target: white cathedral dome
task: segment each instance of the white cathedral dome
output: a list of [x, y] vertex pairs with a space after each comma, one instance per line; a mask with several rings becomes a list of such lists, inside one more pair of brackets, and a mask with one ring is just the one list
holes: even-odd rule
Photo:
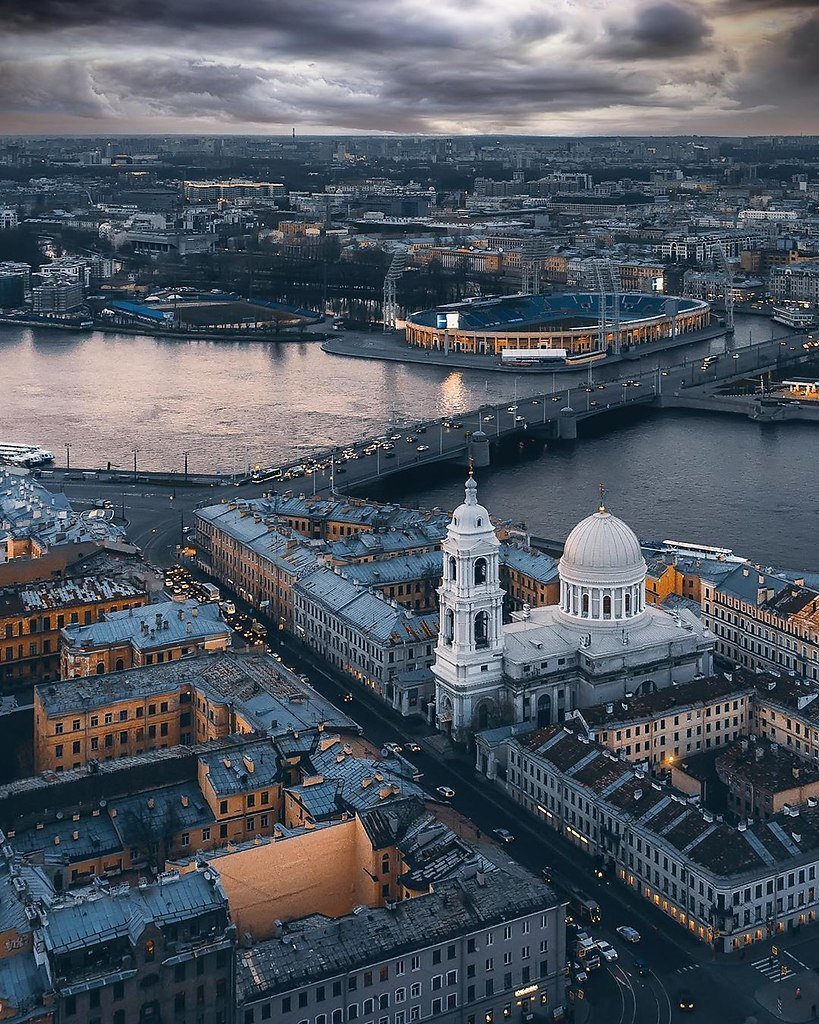
[[561, 584], [561, 609], [572, 617], [618, 621], [634, 618], [642, 613], [645, 606], [644, 587], [647, 568], [637, 536], [625, 522], [610, 514], [602, 504], [599, 510], [582, 521], [569, 533], [558, 568]]

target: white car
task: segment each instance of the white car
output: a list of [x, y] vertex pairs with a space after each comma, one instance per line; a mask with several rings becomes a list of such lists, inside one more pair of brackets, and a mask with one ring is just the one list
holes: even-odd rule
[[611, 944], [604, 940], [597, 940], [597, 948], [601, 956], [608, 962], [615, 962], [618, 960], [618, 956], [617, 952]]
[[397, 743], [393, 742], [389, 742], [384, 744], [384, 749], [390, 753], [396, 755], [401, 753], [403, 748]]
[[635, 944], [640, 942], [641, 938], [640, 933], [635, 929], [629, 926], [624, 925], [616, 928], [617, 934], [626, 941]]
[[440, 797], [444, 799], [449, 800], [453, 799], [455, 795], [455, 791], [451, 787], [445, 786], [438, 786], [436, 791]]

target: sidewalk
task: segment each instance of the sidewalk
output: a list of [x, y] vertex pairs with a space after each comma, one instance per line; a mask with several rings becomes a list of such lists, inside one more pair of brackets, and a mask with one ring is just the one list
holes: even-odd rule
[[813, 971], [804, 971], [792, 975], [782, 982], [767, 981], [754, 991], [754, 997], [761, 1006], [776, 1018], [789, 1024], [800, 1024], [816, 1020], [819, 1009], [819, 978]]

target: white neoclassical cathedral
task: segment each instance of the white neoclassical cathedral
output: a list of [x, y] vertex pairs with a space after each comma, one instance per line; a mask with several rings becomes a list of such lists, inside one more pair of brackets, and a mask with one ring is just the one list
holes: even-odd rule
[[439, 590], [440, 630], [433, 669], [436, 687], [435, 712], [438, 727], [462, 743], [474, 732], [497, 725], [530, 721], [545, 725], [561, 722], [571, 710], [624, 698], [628, 694], [646, 693], [712, 673], [713, 636], [694, 614], [685, 609], [672, 613], [645, 603], [646, 564], [635, 532], [603, 506], [576, 526], [567, 539], [559, 567], [561, 603], [514, 613], [511, 624], [502, 621], [503, 595], [499, 580], [499, 543], [487, 510], [477, 502], [477, 482], [469, 475], [464, 502], [454, 512], [443, 547], [443, 580]]

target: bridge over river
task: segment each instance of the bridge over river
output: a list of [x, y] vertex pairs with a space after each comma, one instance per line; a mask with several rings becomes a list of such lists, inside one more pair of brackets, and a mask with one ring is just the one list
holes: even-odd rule
[[[465, 466], [470, 456], [478, 467], [488, 465], [498, 444], [535, 437], [548, 441], [575, 441], [579, 421], [638, 406], [688, 408], [741, 413], [752, 418], [784, 419], [788, 415], [781, 406], [767, 407], [751, 396], [736, 400], [715, 393], [731, 382], [796, 368], [819, 357], [819, 352], [805, 347], [805, 335], [793, 335], [784, 339], [776, 338], [714, 356], [663, 366], [608, 382], [595, 382], [590, 373], [585, 383], [522, 397], [500, 404], [487, 405], [455, 417], [405, 424], [377, 437], [365, 438], [342, 449], [318, 452], [302, 462], [255, 470], [254, 479], [306, 493], [352, 492], [389, 477], [446, 462]], [[798, 418], [795, 402], [792, 416]]]

